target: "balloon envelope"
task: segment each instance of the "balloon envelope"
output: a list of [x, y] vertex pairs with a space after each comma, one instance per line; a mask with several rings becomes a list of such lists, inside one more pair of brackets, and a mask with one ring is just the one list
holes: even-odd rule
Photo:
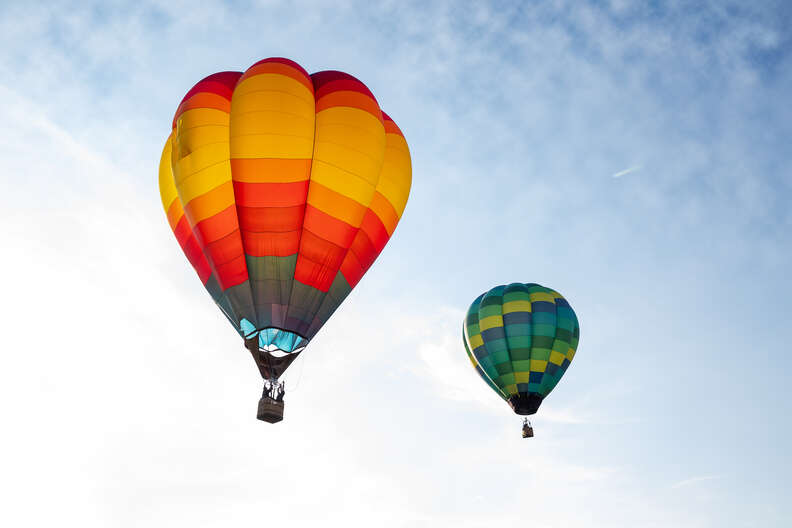
[[483, 380], [501, 397], [508, 402], [517, 414], [526, 415], [534, 414], [543, 400], [557, 384], [574, 357], [578, 345], [580, 329], [576, 315], [567, 301], [557, 291], [535, 284], [512, 283], [495, 287], [474, 300], [469, 309], [463, 325], [463, 341], [470, 361]]
[[346, 72], [326, 71], [309, 75], [300, 65], [287, 59], [271, 58], [260, 61], [244, 72], [220, 72], [199, 81], [186, 95], [177, 109], [161, 158], [159, 178], [162, 203], [175, 236], [206, 289], [238, 333], [248, 340], [256, 338], [260, 350], [288, 354], [302, 350], [362, 278], [389, 240], [405, 208], [411, 184], [411, 163], [407, 143], [395, 122], [381, 110], [369, 88]]

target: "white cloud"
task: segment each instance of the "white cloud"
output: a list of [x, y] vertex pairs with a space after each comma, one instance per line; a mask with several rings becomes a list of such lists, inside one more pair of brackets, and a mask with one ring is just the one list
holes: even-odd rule
[[[410, 371], [430, 382], [433, 390], [439, 396], [449, 400], [474, 404], [477, 408], [494, 416], [509, 416], [512, 412], [507, 403], [491, 390], [479, 376], [468, 360], [461, 341], [461, 327], [464, 315], [463, 311], [448, 306], [437, 311], [432, 317], [424, 322], [426, 328], [432, 328], [432, 333], [418, 346], [417, 361]], [[543, 406], [535, 417], [543, 421], [566, 424], [584, 424], [597, 422], [590, 417], [585, 417], [569, 408], [559, 408], [551, 403]], [[458, 323], [458, 330], [454, 323]]]
[[[756, 500], [731, 516], [729, 496], [713, 491], [704, 508], [687, 494], [670, 493], [663, 471], [672, 460], [698, 475], [671, 485], [671, 491], [716, 478], [717, 453], [742, 453], [733, 437], [713, 446], [706, 420], [719, 420], [710, 396], [734, 384], [729, 365], [755, 321], [725, 309], [783, 297], [784, 278], [789, 258], [784, 229], [792, 220], [784, 206], [783, 164], [771, 156], [787, 110], [772, 106], [772, 91], [750, 50], [775, 50], [785, 38], [760, 17], [725, 18], [722, 11], [665, 18], [626, 2], [609, 3], [616, 17], [636, 17], [630, 24], [617, 23], [603, 10], [561, 2], [541, 4], [519, 13], [478, 5], [473, 17], [453, 4], [384, 3], [380, 11], [358, 5], [266, 4], [264, 12], [221, 5], [143, 4], [121, 11], [4, 5], [1, 20], [0, 161], [4, 296], [1, 312], [4, 366], [0, 375], [0, 405], [8, 431], [1, 441], [6, 516], [18, 526], [39, 526], [74, 518], [84, 526], [259, 525], [263, 519], [290, 527], [324, 524], [403, 526], [482, 526], [529, 521], [536, 526], [719, 526], [754, 518], [774, 498]], [[252, 362], [189, 269], [165, 223], [156, 192], [156, 166], [175, 100], [201, 75], [277, 53], [296, 57], [311, 70], [338, 67], [360, 75], [406, 132], [414, 153], [414, 191], [398, 233], [372, 271], [306, 351], [287, 397], [286, 422], [271, 427], [253, 418], [261, 384]], [[522, 278], [561, 286], [582, 317], [581, 351], [565, 379], [537, 414], [535, 439], [519, 438], [519, 421], [476, 375], [460, 346], [461, 309], [485, 286]], [[607, 174], [637, 151], [658, 178], [624, 178], [615, 193], [590, 175]], [[782, 309], [771, 303], [761, 312], [762, 324], [775, 329], [766, 348], [783, 341]], [[760, 426], [749, 441], [770, 458], [783, 447]], [[654, 433], [671, 412], [682, 435], [660, 443]], [[725, 24], [724, 32], [699, 39], [710, 15]], [[770, 401], [767, 382], [744, 401]], [[750, 464], [784, 472], [757, 455]], [[733, 278], [755, 276], [743, 290]], [[715, 356], [721, 369], [702, 369]]]
[[718, 475], [706, 475], [700, 476], [692, 477], [679, 481], [671, 485], [671, 489], [676, 489], [711, 480], [715, 480], [723, 478], [722, 476]]

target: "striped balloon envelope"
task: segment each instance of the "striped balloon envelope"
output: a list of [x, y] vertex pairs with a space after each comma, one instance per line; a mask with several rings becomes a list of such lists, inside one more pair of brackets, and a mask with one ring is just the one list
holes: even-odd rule
[[371, 91], [355, 77], [335, 70], [309, 74], [293, 60], [269, 57], [240, 72], [220, 72], [204, 78], [187, 92], [176, 112], [160, 159], [159, 180], [162, 202], [175, 237], [209, 293], [254, 354], [265, 378], [276, 379], [314, 336], [366, 273], [392, 236], [406, 205], [411, 185], [411, 162], [407, 143], [397, 124], [383, 112]]
[[578, 345], [580, 331], [576, 314], [562, 295], [551, 289], [535, 284], [512, 283], [495, 287], [476, 298], [470, 306], [463, 325], [463, 341], [469, 359], [481, 378], [520, 415], [530, 415], [536, 413], [542, 401], [558, 383], [573, 359]]

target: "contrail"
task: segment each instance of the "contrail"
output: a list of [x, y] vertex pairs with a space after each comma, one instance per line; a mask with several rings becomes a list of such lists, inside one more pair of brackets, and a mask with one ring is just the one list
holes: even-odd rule
[[642, 169], [642, 165], [637, 165], [635, 166], [634, 166], [618, 172], [612, 175], [613, 178], [619, 178], [623, 176]]

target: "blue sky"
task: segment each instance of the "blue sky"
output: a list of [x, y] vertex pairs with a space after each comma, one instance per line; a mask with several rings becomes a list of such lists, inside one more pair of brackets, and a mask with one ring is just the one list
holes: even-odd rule
[[[788, 498], [790, 405], [788, 398], [792, 245], [792, 176], [787, 138], [792, 134], [792, 11], [785, 2], [652, 3], [615, 1], [586, 3], [330, 2], [5, 3], [0, 8], [0, 201], [8, 301], [2, 309], [6, 366], [0, 376], [0, 407], [15, 432], [2, 439], [3, 495], [12, 497], [9, 513], [17, 526], [39, 526], [69, 517], [87, 526], [260, 526], [264, 507], [281, 525], [483, 526], [514, 521], [540, 526], [780, 527], [792, 524]], [[241, 70], [267, 56], [288, 56], [309, 70], [347, 70], [367, 84], [404, 132], [413, 154], [413, 188], [404, 218], [379, 260], [294, 366], [285, 422], [272, 428], [254, 420], [259, 375], [227, 323], [200, 287], [170, 234], [157, 194], [157, 164], [176, 104], [197, 79], [219, 70]], [[470, 370], [459, 336], [462, 315], [473, 298], [493, 286], [514, 281], [539, 282], [566, 295], [581, 320], [581, 342], [576, 360], [534, 420], [538, 436], [528, 443], [519, 438], [519, 420]]]

